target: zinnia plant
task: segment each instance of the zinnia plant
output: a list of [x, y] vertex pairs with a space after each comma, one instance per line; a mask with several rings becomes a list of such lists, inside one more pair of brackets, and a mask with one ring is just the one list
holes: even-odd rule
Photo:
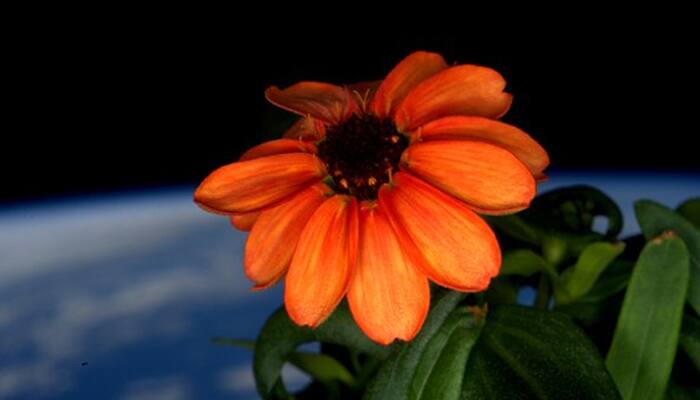
[[[270, 87], [265, 94], [270, 103], [301, 116], [281, 137], [245, 151], [240, 160], [213, 171], [195, 191], [195, 201], [208, 211], [228, 215], [235, 227], [249, 232], [243, 263], [254, 290], [265, 289], [284, 279], [284, 308], [271, 316], [255, 344], [255, 374], [260, 394], [268, 399], [289, 397], [279, 375], [283, 364], [289, 361], [316, 379], [298, 396], [313, 398], [427, 399], [490, 398], [635, 398], [640, 395], [660, 398], [670, 390], [685, 391], [681, 384], [669, 383], [680, 332], [686, 296], [689, 303], [687, 345], [691, 364], [700, 358], [698, 311], [700, 235], [692, 223], [652, 203], [640, 203], [638, 213], [644, 233], [650, 241], [633, 268], [643, 242], [636, 240], [634, 250], [617, 240], [622, 216], [613, 202], [597, 189], [579, 187], [550, 192], [532, 202], [549, 161], [546, 151], [524, 131], [499, 120], [513, 102], [502, 76], [490, 68], [472, 65], [448, 65], [438, 53], [416, 52], [403, 59], [382, 81], [343, 86], [305, 81], [284, 89]], [[523, 287], [538, 288], [533, 307], [524, 307], [518, 294]], [[614, 336], [586, 337], [610, 321], [618, 321]], [[310, 340], [322, 342], [321, 354], [298, 352], [295, 347]], [[655, 261], [665, 259], [664, 279], [650, 281]], [[594, 216], [608, 217], [608, 230], [601, 234], [592, 229]], [[647, 332], [637, 345], [627, 337], [636, 328]], [[651, 295], [663, 296], [664, 308], [654, 308]], [[641, 321], [637, 313], [651, 306], [651, 317]], [[692, 278], [689, 252], [695, 252]], [[659, 373], [638, 369], [653, 366]], [[502, 236], [502, 247], [491, 226]], [[650, 346], [669, 350], [653, 353]]]

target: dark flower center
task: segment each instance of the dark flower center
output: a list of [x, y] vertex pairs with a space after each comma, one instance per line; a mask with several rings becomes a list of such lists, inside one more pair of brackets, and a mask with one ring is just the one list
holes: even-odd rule
[[398, 164], [402, 153], [408, 145], [408, 138], [398, 132], [390, 120], [381, 120], [373, 116], [365, 114], [360, 116], [354, 115], [342, 124], [328, 128], [325, 138], [318, 145], [318, 155], [325, 164], [338, 193], [348, 194], [356, 197], [361, 200], [376, 199], [378, 191], [381, 185], [389, 181], [391, 174], [398, 170]]

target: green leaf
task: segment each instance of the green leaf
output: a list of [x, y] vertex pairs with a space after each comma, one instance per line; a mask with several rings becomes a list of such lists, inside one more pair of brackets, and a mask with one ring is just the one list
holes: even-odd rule
[[619, 399], [619, 394], [596, 349], [586, 336], [565, 315], [553, 312], [517, 306], [500, 306], [489, 313], [477, 344], [472, 353], [466, 371], [461, 399]]
[[608, 266], [601, 276], [600, 276], [592, 289], [584, 296], [578, 300], [591, 302], [604, 300], [626, 288], [628, 284], [634, 264], [633, 262], [618, 259]]
[[[590, 243], [616, 237], [620, 232], [622, 225], [622, 215], [616, 204], [604, 193], [594, 188], [585, 186], [574, 186], [550, 191], [536, 198], [528, 209], [516, 215], [500, 216], [486, 216], [487, 221], [500, 231], [516, 239], [526, 243], [543, 247], [544, 253], [548, 256], [552, 255], [557, 256], [554, 265], [569, 255], [575, 255]], [[608, 225], [604, 236], [592, 230], [594, 217], [607, 217]], [[557, 254], [551, 254], [552, 247], [557, 250]]]
[[679, 342], [680, 346], [689, 357], [699, 372], [700, 370], [700, 319], [694, 317], [690, 315], [684, 315]]
[[[452, 313], [456, 305], [464, 298], [464, 294], [456, 292], [444, 292], [432, 300], [433, 305], [421, 331], [412, 342], [397, 347], [392, 355], [384, 363], [368, 387], [364, 399], [376, 400], [387, 399], [419, 399], [426, 383], [429, 379], [434, 366], [447, 343], [458, 327], [467, 328], [465, 324], [471, 323], [471, 318], [456, 310]], [[464, 340], [468, 346], [468, 335], [460, 330], [456, 334], [454, 341]]]
[[504, 255], [500, 272], [500, 275], [511, 275], [530, 276], [536, 273], [542, 272], [550, 275], [557, 276], [556, 272], [545, 259], [531, 250], [522, 249], [509, 252]]
[[[294, 351], [290, 356], [288, 360], [291, 364], [323, 383], [330, 383], [337, 380], [351, 386], [355, 383], [354, 377], [350, 373], [342, 364], [328, 355]], [[219, 337], [210, 338], [211, 343], [219, 345], [230, 346], [244, 349], [254, 351], [256, 341]]]
[[688, 285], [689, 269], [689, 258], [687, 249], [682, 240], [671, 234], [666, 234], [649, 242], [642, 251], [629, 283], [615, 331], [611, 347], [607, 356], [606, 364], [624, 399], [662, 399], [666, 390], [677, 348], [684, 302]]
[[485, 219], [493, 226], [499, 229], [509, 235], [523, 242], [535, 245], [539, 245], [542, 240], [542, 232], [535, 227], [529, 224], [517, 215], [510, 214], [512, 215], [498, 216], [484, 216]]
[[335, 381], [339, 381], [351, 386], [355, 384], [355, 380], [351, 373], [337, 360], [325, 354], [318, 354], [303, 352], [293, 352], [289, 359], [290, 363], [319, 381], [323, 383], [331, 383]]
[[643, 233], [648, 241], [666, 231], [674, 231], [684, 241], [690, 255], [691, 268], [690, 275], [690, 281], [687, 293], [687, 300], [696, 313], [700, 314], [700, 231], [695, 226], [673, 211], [663, 205], [647, 200], [642, 200], [635, 203], [635, 209], [639, 223]]
[[700, 229], [700, 198], [694, 198], [686, 201], [678, 207], [677, 212], [682, 216], [693, 224], [696, 228]]
[[453, 312], [443, 326], [432, 339], [426, 348], [418, 365], [411, 384], [409, 398], [416, 399], [458, 399], [460, 395], [464, 377], [464, 373], [470, 353], [477, 340], [482, 325], [480, 320], [472, 315], [465, 309], [458, 309]]
[[354, 322], [346, 304], [342, 303], [328, 319], [316, 329], [311, 329], [307, 327], [299, 327], [290, 320], [284, 308], [278, 309], [267, 321], [263, 327], [256, 341], [253, 368], [257, 387], [260, 394], [263, 398], [268, 398], [279, 379], [281, 370], [285, 362], [290, 359], [295, 350], [300, 344], [315, 341], [344, 345], [378, 358], [386, 358], [392, 348], [378, 345], [367, 338]]
[[528, 209], [519, 214], [525, 221], [544, 227], [551, 231], [575, 234], [582, 234], [591, 233], [594, 217], [602, 216], [607, 218], [608, 224], [605, 236], [609, 238], [615, 237], [622, 229], [622, 213], [613, 200], [598, 189], [589, 186], [579, 185], [552, 190], [537, 197]]
[[589, 292], [594, 286], [599, 277], [605, 269], [624, 249], [624, 243], [620, 242], [616, 243], [600, 242], [589, 244], [582, 252], [574, 266], [563, 273], [559, 282], [555, 287], [555, 293], [557, 301], [562, 304], [566, 304], [583, 296]]

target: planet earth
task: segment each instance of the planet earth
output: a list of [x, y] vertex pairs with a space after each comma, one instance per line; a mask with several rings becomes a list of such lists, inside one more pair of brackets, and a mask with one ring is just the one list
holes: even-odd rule
[[[254, 338], [268, 315], [282, 303], [282, 284], [263, 292], [250, 292], [251, 284], [242, 273], [242, 256], [246, 235], [231, 228], [227, 219], [204, 213], [192, 203], [193, 186], [39, 201], [0, 207], [0, 399], [117, 399], [121, 400], [258, 399], [251, 369], [252, 355], [246, 350], [210, 344], [210, 337]], [[633, 217], [633, 200], [647, 197], [674, 208], [686, 198], [700, 196], [700, 176], [694, 174], [605, 173], [554, 172], [540, 188], [540, 192], [575, 184], [587, 184], [603, 190], [620, 204], [625, 218], [624, 236], [640, 231]], [[282, 376], [289, 387], [302, 387], [307, 381], [303, 374], [288, 365]]]

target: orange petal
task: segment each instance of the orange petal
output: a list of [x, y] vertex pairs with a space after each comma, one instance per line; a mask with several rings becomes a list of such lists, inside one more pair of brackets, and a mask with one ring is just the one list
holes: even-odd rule
[[329, 124], [338, 124], [351, 115], [356, 109], [356, 104], [347, 89], [326, 83], [312, 82], [301, 82], [282, 90], [274, 86], [267, 89], [265, 93], [267, 99], [276, 106], [303, 116], [311, 116]]
[[370, 108], [374, 115], [380, 118], [384, 118], [390, 116], [395, 107], [400, 103], [413, 88], [421, 82], [446, 68], [447, 64], [441, 55], [422, 51], [418, 51], [409, 55], [396, 65], [383, 81], [376, 93], [372, 101]]
[[195, 193], [194, 199], [206, 209], [213, 209], [220, 212], [243, 213], [257, 210], [281, 201], [318, 180], [326, 173], [322, 162], [312, 155], [304, 153], [289, 153], [237, 162], [221, 167], [213, 172], [200, 184]]
[[462, 65], [447, 69], [425, 80], [415, 87], [397, 107], [395, 115], [395, 121], [399, 130], [403, 132], [411, 131], [428, 122], [445, 116], [456, 115], [470, 115], [497, 118], [504, 114], [510, 106], [513, 97], [509, 94], [502, 91], [507, 83], [499, 73], [489, 68], [472, 65]]
[[244, 261], [244, 270], [248, 278], [255, 282], [256, 287], [266, 287], [274, 283], [285, 272], [288, 267], [302, 231], [306, 223], [319, 206], [323, 203], [329, 190], [326, 185], [319, 183], [301, 192], [288, 201], [274, 208], [263, 211], [251, 231], [246, 242]]
[[464, 201], [477, 211], [489, 214], [500, 214], [514, 212], [528, 207], [535, 194], [536, 185], [531, 173], [524, 164], [508, 151], [492, 144], [481, 142], [461, 140], [457, 141], [445, 140], [439, 140], [419, 143], [409, 146], [402, 156], [401, 165], [413, 173], [446, 192]]
[[483, 141], [497, 145], [511, 152], [528, 167], [532, 174], [538, 179], [544, 178], [543, 170], [549, 165], [549, 158], [547, 152], [528, 134], [514, 126], [499, 121], [481, 117], [465, 116], [451, 116], [432, 121], [418, 129], [419, 140], [458, 140], [462, 139]]
[[404, 172], [400, 172], [394, 175], [394, 185], [384, 185], [379, 191], [379, 206], [384, 207], [404, 249], [410, 249], [413, 245], [422, 255], [423, 261], [420, 265], [429, 278], [440, 285], [457, 290], [472, 292], [486, 289], [492, 277], [496, 276], [500, 268], [501, 258], [499, 245], [493, 232], [485, 222], [465, 205], [416, 178]]
[[351, 312], [361, 329], [372, 339], [381, 344], [386, 345], [398, 338], [407, 341], [412, 339], [420, 329], [426, 317], [430, 301], [430, 292], [427, 278], [417, 265], [413, 263], [401, 246], [398, 239], [381, 207], [360, 210], [360, 245], [357, 266], [347, 295]]
[[231, 215], [230, 220], [231, 224], [237, 229], [243, 231], [250, 231], [261, 213], [258, 211], [253, 211], [253, 212]]
[[277, 139], [275, 140], [269, 141], [253, 147], [248, 150], [240, 157], [239, 161], [244, 161], [262, 157], [280, 154], [305, 152], [308, 153], [316, 153], [316, 147], [311, 143], [293, 139]]
[[302, 233], [287, 274], [285, 286], [285, 305], [290, 318], [299, 325], [317, 326], [326, 319], [345, 295], [356, 260], [358, 241], [358, 207], [355, 199], [348, 196], [337, 195], [326, 200], [316, 211], [308, 221]]
[[307, 116], [301, 118], [290, 127], [283, 135], [284, 138], [314, 141], [321, 139], [325, 136], [325, 127], [322, 122], [312, 117]]

